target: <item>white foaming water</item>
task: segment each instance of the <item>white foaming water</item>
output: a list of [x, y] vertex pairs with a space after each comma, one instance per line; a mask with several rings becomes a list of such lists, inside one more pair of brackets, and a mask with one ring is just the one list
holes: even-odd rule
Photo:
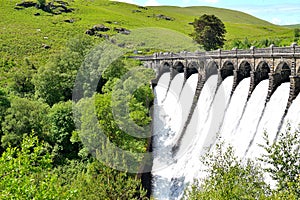
[[[189, 112], [190, 114], [190, 109], [192, 105], [193, 101], [193, 97], [194, 97], [198, 80], [198, 74], [194, 74], [190, 76], [184, 85], [184, 86], [180, 95], [179, 101], [177, 102], [178, 106], [176, 108], [180, 110], [176, 110], [175, 109], [174, 116], [178, 116], [173, 118], [174, 120], [171, 121], [171, 127], [178, 127], [178, 125], [181, 125], [178, 130], [176, 130], [179, 134], [176, 135], [180, 137], [184, 124], [186, 123], [183, 122], [186, 122], [188, 118]], [[177, 136], [176, 141], [179, 139]], [[181, 115], [181, 117], [179, 116], [177, 115]], [[175, 145], [174, 143], [171, 145]]]
[[248, 92], [248, 88], [250, 88], [250, 78], [245, 78], [247, 79], [242, 80], [237, 87], [234, 92], [229, 105], [226, 111], [222, 126], [221, 125], [220, 131], [220, 135], [223, 140], [230, 143], [236, 137], [234, 134], [240, 120], [243, 114], [243, 111], [245, 111], [245, 107], [247, 102]]
[[223, 116], [224, 118], [225, 111], [228, 105], [231, 93], [233, 82], [233, 76], [228, 76], [222, 83], [219, 87], [209, 112], [207, 120], [204, 123], [201, 132], [204, 143], [202, 150], [204, 153], [207, 149], [208, 151], [216, 141], [219, 129], [222, 124]]
[[170, 73], [164, 73], [160, 78], [157, 85], [154, 89], [155, 98], [154, 100], [154, 104], [156, 104], [161, 105], [165, 97], [169, 86], [170, 80]]
[[242, 117], [238, 126], [232, 135], [233, 135], [230, 140], [231, 145], [235, 148], [235, 152], [237, 156], [241, 158], [244, 157], [245, 153], [246, 152], [250, 142], [252, 140], [256, 130], [256, 128], [259, 122], [263, 111], [265, 107], [265, 102], [267, 97], [269, 81], [268, 80], [264, 80], [258, 84], [252, 94], [248, 102], [244, 113]]
[[275, 139], [278, 129], [288, 101], [289, 93], [290, 83], [282, 83], [277, 89], [272, 96], [266, 107], [265, 113], [264, 114], [260, 122], [252, 144], [246, 156], [246, 157], [251, 158], [255, 158], [260, 157], [262, 153], [264, 153], [262, 147], [259, 147], [259, 144], [265, 144], [265, 142], [263, 138], [263, 134], [265, 130], [266, 131], [271, 142]]
[[[171, 118], [175, 115], [174, 114], [176, 110], [178, 115], [180, 117], [182, 116], [177, 112], [181, 112], [180, 108], [177, 102], [178, 102], [180, 98], [179, 96], [181, 91], [183, 87], [184, 79], [184, 74], [182, 73], [180, 73], [175, 76], [170, 85], [170, 87], [167, 93], [166, 98], [162, 103], [161, 106], [163, 109], [166, 115], [168, 115], [169, 118], [167, 119], [166, 117], [166, 124], [170, 125], [171, 120], [174, 120]], [[181, 126], [177, 127], [179, 126], [174, 127], [173, 125], [172, 130], [176, 130]]]
[[300, 95], [298, 95], [294, 101], [293, 101], [285, 118], [284, 121], [283, 125], [281, 129], [281, 132], [285, 132], [288, 127], [288, 123], [289, 124], [291, 133], [296, 132], [294, 131], [299, 131], [300, 117]]
[[[216, 92], [217, 82], [217, 75], [210, 77], [202, 90], [190, 123], [181, 141], [178, 152], [173, 157], [177, 160], [170, 168], [169, 174], [171, 174], [170, 191], [167, 199], [180, 199], [182, 196], [186, 185], [192, 183], [195, 178], [202, 178], [206, 174], [202, 171], [203, 167], [199, 159], [202, 154], [206, 151], [205, 149], [214, 142], [215, 137], [212, 136], [212, 131], [216, 130], [220, 123], [223, 117], [227, 103], [228, 103], [233, 82], [233, 78], [232, 76], [225, 79]], [[216, 109], [220, 111], [217, 118], [214, 116]], [[214, 126], [216, 122], [217, 126]]]
[[[153, 177], [153, 197], [160, 199], [169, 199], [169, 192], [171, 191], [170, 187], [171, 187], [170, 183], [173, 175], [172, 171], [174, 160], [172, 157], [172, 149], [173, 145], [176, 141], [180, 132], [181, 128], [186, 120], [192, 103], [196, 88], [198, 79], [198, 74], [192, 75], [186, 82], [182, 90], [183, 78], [183, 74], [178, 74], [173, 80], [168, 91], [166, 99], [163, 101], [161, 105], [155, 107], [154, 112], [153, 125], [154, 129], [153, 150], [154, 156], [152, 173]], [[180, 98], [179, 94], [184, 97], [186, 98]], [[160, 87], [160, 84], [157, 85]]]
[[195, 109], [190, 122], [188, 126], [180, 143], [180, 148], [175, 156], [177, 163], [173, 167], [173, 175], [171, 181], [171, 188], [169, 199], [180, 199], [183, 194], [186, 185], [192, 183], [194, 179], [200, 176], [199, 173], [201, 174], [201, 164], [199, 159], [202, 147], [201, 144], [205, 144], [202, 139], [200, 130], [203, 124], [206, 120], [208, 113], [212, 104], [213, 98], [216, 92], [218, 77], [217, 75], [212, 75], [206, 82], [202, 90], [200, 95]]

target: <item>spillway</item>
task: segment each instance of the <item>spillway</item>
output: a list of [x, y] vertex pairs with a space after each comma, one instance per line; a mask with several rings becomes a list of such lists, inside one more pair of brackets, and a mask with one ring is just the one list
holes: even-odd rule
[[[212, 75], [208, 77], [201, 89], [197, 102], [192, 102], [199, 83], [198, 74], [194, 74], [185, 81], [183, 73], [179, 73], [171, 80], [169, 72], [160, 78], [157, 85], [154, 90], [155, 96], [153, 119], [153, 167], [152, 194], [155, 199], [180, 199], [182, 196], [187, 185], [193, 183], [194, 179], [199, 179], [205, 176], [204, 167], [199, 158], [209, 151], [213, 151], [217, 141], [220, 136], [224, 142], [232, 145], [237, 156], [243, 159], [249, 158], [254, 159], [259, 156], [263, 152], [259, 144], [263, 144], [263, 132], [267, 131], [271, 139], [275, 140], [277, 134], [285, 129], [286, 125], [290, 123], [293, 130], [298, 130], [298, 125], [300, 121], [300, 97], [298, 96], [291, 105], [289, 110], [286, 114], [286, 108], [289, 97], [290, 86], [289, 82], [281, 83], [272, 95], [268, 102], [267, 98], [269, 87], [269, 80], [261, 80], [250, 94], [249, 91], [251, 84], [251, 78], [245, 78], [238, 84], [233, 93], [232, 92], [234, 81], [234, 76], [229, 76], [221, 81], [218, 75]], [[185, 130], [183, 127], [190, 113], [192, 113], [190, 120]], [[173, 147], [178, 146], [175, 152]]]

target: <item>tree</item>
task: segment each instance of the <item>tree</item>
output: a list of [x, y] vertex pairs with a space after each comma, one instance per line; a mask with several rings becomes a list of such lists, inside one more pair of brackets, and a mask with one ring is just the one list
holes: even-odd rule
[[78, 142], [75, 143], [71, 142], [71, 137], [74, 130], [75, 132], [75, 124], [73, 116], [72, 107], [72, 101], [66, 102], [61, 102], [53, 106], [50, 110], [48, 116], [49, 123], [50, 127], [49, 140], [50, 143], [53, 148], [52, 154], [54, 155], [54, 164], [61, 164], [67, 159], [74, 159], [78, 158], [79, 146]]
[[4, 153], [0, 157], [0, 199], [70, 199], [73, 195], [74, 191], [67, 189], [58, 182], [59, 177], [51, 171], [52, 165], [52, 159], [50, 153], [46, 151], [47, 145], [41, 141], [39, 141], [37, 136], [30, 135], [23, 138], [20, 148], [16, 148], [8, 147]]
[[48, 63], [44, 66], [41, 66], [38, 70], [37, 74], [33, 77], [33, 81], [35, 88], [35, 97], [41, 99], [51, 106], [61, 101], [66, 101], [72, 99], [72, 92], [77, 75], [77, 71], [80, 67], [84, 59], [85, 54], [87, 53], [91, 46], [91, 40], [85, 37], [76, 37], [68, 42], [67, 47], [64, 51], [58, 54]]
[[266, 132], [264, 135], [265, 145], [261, 145], [267, 153], [260, 158], [260, 160], [268, 164], [264, 170], [269, 173], [273, 180], [277, 181], [277, 191], [280, 193], [287, 193], [294, 194], [299, 200], [300, 196], [300, 161], [300, 140], [299, 131], [291, 132], [289, 125], [286, 132], [280, 134], [275, 142], [271, 141]]
[[225, 41], [226, 41], [224, 37], [226, 32], [225, 26], [221, 20], [214, 15], [208, 15], [204, 14], [199, 18], [194, 20], [193, 24], [194, 28], [194, 32], [191, 35], [196, 42], [203, 46], [203, 47], [206, 51], [218, 49], [223, 47]]
[[299, 40], [300, 34], [300, 28], [295, 28], [294, 31], [294, 42], [297, 42]]
[[45, 104], [40, 102], [18, 97], [11, 98], [11, 107], [7, 109], [6, 113], [7, 113], [2, 123], [2, 127], [3, 135], [1, 139], [2, 147], [6, 148], [10, 145], [14, 147], [19, 146], [22, 141], [23, 135], [30, 134], [33, 130], [39, 138], [44, 140], [47, 136], [49, 129], [48, 121], [47, 116], [49, 110], [49, 106]]
[[185, 196], [192, 200], [197, 199], [225, 199], [263, 199], [269, 192], [269, 187], [265, 183], [263, 179], [263, 174], [259, 167], [249, 160], [245, 164], [239, 159], [235, 157], [234, 152], [232, 147], [224, 148], [224, 143], [220, 143], [222, 144], [217, 144], [215, 153], [208, 153], [202, 158], [207, 168], [208, 176], [204, 179], [202, 185], [197, 182], [192, 185], [191, 188], [185, 191]]

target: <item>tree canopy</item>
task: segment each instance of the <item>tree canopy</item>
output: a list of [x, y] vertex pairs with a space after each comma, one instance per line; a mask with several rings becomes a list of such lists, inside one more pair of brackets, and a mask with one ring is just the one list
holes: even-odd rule
[[205, 14], [195, 19], [193, 23], [194, 31], [191, 35], [195, 41], [199, 44], [203, 46], [203, 47], [206, 51], [218, 49], [223, 47], [225, 41], [225, 35], [226, 31], [225, 26], [221, 20], [217, 17], [214, 15], [209, 15]]

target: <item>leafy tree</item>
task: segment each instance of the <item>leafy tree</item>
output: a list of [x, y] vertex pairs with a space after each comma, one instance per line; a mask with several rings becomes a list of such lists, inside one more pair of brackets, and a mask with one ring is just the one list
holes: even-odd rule
[[27, 60], [25, 60], [25, 63], [21, 66], [12, 68], [9, 73], [10, 78], [11, 76], [12, 83], [10, 84], [10, 88], [14, 90], [13, 91], [17, 92], [17, 95], [23, 97], [29, 96], [33, 96], [34, 92], [34, 86], [32, 82], [32, 77], [33, 79], [34, 74], [36, 74], [36, 69], [34, 65]]
[[294, 31], [294, 41], [297, 42], [299, 40], [300, 36], [300, 28], [295, 28]]
[[265, 169], [276, 182], [277, 180], [277, 190], [281, 193], [287, 193], [295, 194], [297, 198], [300, 198], [300, 149], [300, 138], [299, 131], [291, 132], [289, 126], [287, 131], [283, 133], [280, 133], [278, 139], [274, 142], [270, 141], [266, 132], [264, 135], [265, 145], [261, 145], [267, 153], [263, 156], [260, 160], [268, 164]]
[[[3, 134], [2, 129], [2, 123], [4, 120], [4, 118], [6, 114], [7, 109], [10, 107], [10, 102], [5, 91], [3, 90], [5, 89], [0, 88], [0, 140]], [[1, 147], [0, 146], [0, 155], [2, 151]]]
[[81, 65], [84, 60], [84, 57], [88, 50], [91, 45], [91, 41], [84, 37], [78, 37], [69, 41], [65, 50], [59, 54], [58, 54], [48, 63], [46, 65], [39, 68], [37, 73], [33, 79], [33, 81], [35, 88], [35, 93], [36, 97], [41, 99], [51, 106], [61, 101], [66, 101], [72, 99], [72, 92], [77, 74], [77, 70], [79, 69]]
[[2, 129], [4, 134], [1, 139], [2, 147], [6, 148], [10, 145], [14, 147], [19, 146], [22, 140], [24, 134], [28, 134], [32, 132], [32, 129], [36, 133], [39, 138], [44, 140], [47, 139], [48, 135], [49, 128], [47, 115], [49, 110], [49, 106], [41, 102], [27, 99], [18, 97], [11, 98], [11, 107], [7, 109], [7, 113], [2, 124]]
[[21, 144], [20, 148], [12, 147], [7, 148], [0, 158], [0, 199], [68, 199], [72, 197], [72, 190], [65, 190], [63, 186], [59, 184], [57, 175], [51, 172], [52, 162], [51, 155], [46, 150], [46, 145], [42, 142], [39, 141], [37, 136], [29, 135], [31, 136], [25, 136]]
[[50, 144], [53, 146], [54, 164], [59, 164], [64, 163], [66, 159], [73, 159], [78, 158], [79, 146], [78, 142], [73, 143], [71, 140], [72, 134], [75, 129], [75, 124], [73, 116], [72, 107], [72, 101], [62, 102], [54, 105], [50, 110], [48, 116], [49, 124], [50, 128], [49, 139]]
[[208, 175], [200, 185], [197, 181], [191, 188], [185, 191], [185, 196], [189, 199], [208, 199], [206, 200], [215, 199], [222, 199], [226, 200], [233, 199], [260, 199], [265, 198], [269, 191], [268, 187], [265, 183], [263, 179], [263, 175], [261, 170], [252, 162], [248, 161], [246, 164], [242, 164], [241, 160], [235, 157], [233, 149], [229, 146], [225, 151], [222, 143], [217, 145], [215, 154], [207, 154], [204, 158], [203, 156], [204, 162], [207, 168]]
[[125, 172], [121, 172], [104, 165], [97, 161], [89, 163], [86, 167], [87, 171], [83, 173], [78, 173], [76, 179], [72, 183], [72, 187], [76, 188], [78, 196], [76, 197], [79, 199], [89, 199], [93, 200], [112, 199], [118, 199], [122, 200], [133, 199], [146, 199], [146, 191], [143, 190], [141, 186], [141, 182], [135, 175], [131, 175]]
[[214, 15], [209, 15], [205, 14], [201, 16], [198, 19], [196, 18], [193, 23], [194, 31], [191, 35], [195, 41], [199, 44], [203, 46], [203, 47], [206, 51], [218, 49], [223, 47], [225, 41], [226, 41], [224, 37], [226, 32], [225, 26], [221, 20]]

